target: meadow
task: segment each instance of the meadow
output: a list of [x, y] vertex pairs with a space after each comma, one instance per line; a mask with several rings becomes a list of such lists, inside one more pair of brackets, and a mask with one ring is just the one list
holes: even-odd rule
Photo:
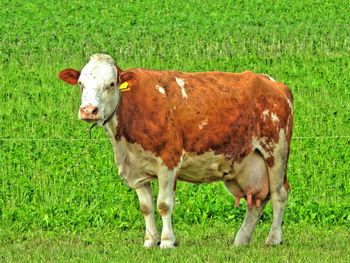
[[[145, 260], [162, 262], [170, 260], [199, 262], [248, 261], [315, 261], [349, 261], [350, 238], [350, 6], [347, 1], [196, 1], [90, 1], [12, 1], [0, 3], [0, 261], [108, 261], [131, 262]], [[271, 220], [271, 207], [266, 207], [251, 246], [236, 249], [229, 243], [244, 217], [244, 205], [234, 209], [234, 200], [220, 183], [197, 185], [179, 183], [176, 196], [176, 206], [173, 219], [180, 247], [173, 251], [143, 250], [142, 245], [144, 223], [134, 191], [129, 189], [119, 176], [113, 160], [112, 148], [102, 129], [94, 128], [90, 140], [88, 132], [90, 125], [78, 120], [77, 116], [80, 100], [80, 89], [66, 85], [57, 78], [57, 72], [66, 67], [81, 68], [93, 53], [106, 53], [113, 56], [121, 68], [141, 67], [156, 69], [174, 69], [184, 71], [208, 71], [215, 70], [237, 72], [248, 70], [265, 73], [287, 84], [293, 91], [295, 108], [294, 131], [288, 171], [288, 178], [292, 188], [284, 221], [285, 243], [277, 248], [267, 248], [263, 245]]]

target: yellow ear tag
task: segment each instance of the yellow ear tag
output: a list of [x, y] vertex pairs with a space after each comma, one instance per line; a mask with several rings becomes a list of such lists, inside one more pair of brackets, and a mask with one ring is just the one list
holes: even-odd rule
[[119, 88], [121, 91], [122, 92], [131, 90], [130, 89], [129, 85], [128, 87], [128, 82], [123, 82], [119, 87]]

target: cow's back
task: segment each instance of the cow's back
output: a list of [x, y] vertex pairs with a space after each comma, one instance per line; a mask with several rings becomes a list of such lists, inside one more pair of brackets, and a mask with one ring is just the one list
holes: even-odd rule
[[233, 160], [239, 160], [251, 153], [253, 138], [267, 137], [277, 141], [279, 129], [286, 127], [291, 114], [287, 98], [292, 99], [288, 89], [285, 85], [270, 80], [264, 76], [250, 72], [238, 73], [207, 72], [203, 73], [185, 73], [174, 71], [156, 71], [140, 69], [130, 70], [137, 76], [129, 83], [131, 90], [124, 93], [118, 115], [119, 119], [118, 132], [119, 137], [123, 136], [131, 142], [139, 143], [144, 149], [152, 152], [161, 157], [166, 165], [171, 168], [177, 165], [184, 151], [198, 154], [202, 154], [210, 150], [217, 154], [222, 154]]

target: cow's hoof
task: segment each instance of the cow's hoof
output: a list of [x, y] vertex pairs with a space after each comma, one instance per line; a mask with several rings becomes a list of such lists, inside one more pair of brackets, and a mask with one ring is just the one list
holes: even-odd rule
[[144, 243], [144, 247], [146, 248], [150, 248], [158, 246], [158, 243], [160, 243], [154, 240], [145, 240]]
[[161, 241], [160, 246], [161, 249], [166, 249], [175, 248], [176, 244], [176, 242], [169, 240], [163, 240], [165, 241]]
[[241, 246], [248, 245], [250, 241], [250, 237], [246, 235], [238, 233], [233, 243], [235, 247], [236, 246]]
[[233, 245], [237, 247], [241, 246], [245, 246], [249, 244], [249, 240], [235, 240], [233, 244], [235, 244]]
[[269, 236], [265, 243], [268, 246], [273, 246], [280, 245], [282, 243], [282, 239], [281, 237], [277, 237], [273, 235], [271, 236]]

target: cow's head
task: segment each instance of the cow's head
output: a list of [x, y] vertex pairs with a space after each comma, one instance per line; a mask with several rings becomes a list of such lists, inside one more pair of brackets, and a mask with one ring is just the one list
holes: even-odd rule
[[108, 55], [100, 54], [92, 55], [89, 61], [81, 71], [69, 68], [62, 70], [58, 75], [60, 79], [71, 85], [79, 85], [81, 89], [81, 104], [78, 115], [81, 120], [103, 124], [115, 111], [121, 97], [120, 91], [118, 88], [120, 84], [119, 78], [121, 71], [112, 58]]

